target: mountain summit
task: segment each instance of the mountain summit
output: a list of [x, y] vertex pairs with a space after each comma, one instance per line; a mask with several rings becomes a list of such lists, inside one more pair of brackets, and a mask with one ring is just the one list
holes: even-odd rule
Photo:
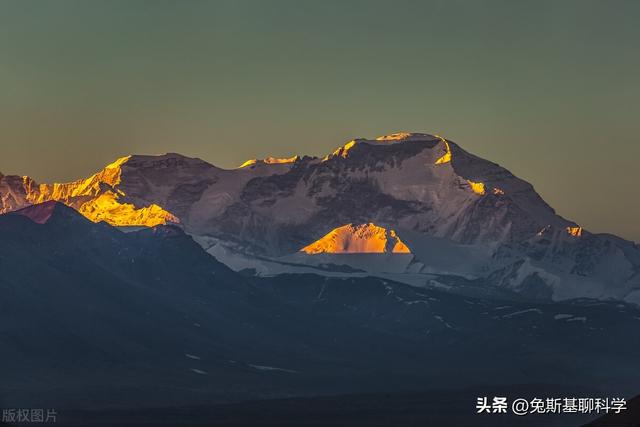
[[[421, 286], [434, 281], [434, 274], [481, 281], [535, 297], [562, 299], [582, 296], [624, 299], [640, 303], [640, 250], [634, 244], [612, 236], [592, 234], [557, 214], [526, 181], [520, 179], [501, 166], [468, 153], [453, 141], [437, 135], [401, 132], [370, 139], [354, 139], [320, 159], [309, 156], [249, 161], [240, 168], [225, 170], [201, 160], [172, 153], [159, 156], [130, 156], [121, 158], [89, 178], [65, 184], [37, 184], [28, 177], [0, 176], [0, 211], [7, 212], [48, 200], [58, 200], [74, 208], [93, 221], [105, 221], [113, 225], [150, 225], [177, 223], [220, 260], [239, 269], [250, 268], [265, 274], [286, 271], [283, 259], [325, 238], [348, 224], [371, 224], [396, 233], [415, 258], [409, 267]], [[357, 233], [346, 233], [349, 237], [337, 246], [369, 251], [368, 245], [351, 245]], [[396, 280], [410, 280], [401, 274]]]
[[400, 239], [394, 230], [388, 230], [382, 227], [377, 226], [372, 223], [355, 226], [350, 224], [335, 229], [317, 241], [301, 249], [301, 251], [309, 254], [328, 253], [410, 253], [409, 249]]

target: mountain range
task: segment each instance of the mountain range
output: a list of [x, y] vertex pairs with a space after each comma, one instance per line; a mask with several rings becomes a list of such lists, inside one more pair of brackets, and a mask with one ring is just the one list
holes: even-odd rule
[[[470, 403], [479, 395], [502, 392], [511, 398], [559, 393], [615, 397], [636, 395], [640, 382], [639, 300], [640, 250], [636, 244], [611, 235], [593, 233], [556, 214], [529, 185], [498, 165], [469, 154], [453, 142], [439, 136], [405, 133], [351, 141], [322, 158], [304, 157], [253, 159], [230, 171], [180, 154], [123, 157], [88, 178], [68, 183], [39, 184], [27, 176], [0, 176], [0, 408], [58, 408], [60, 425], [210, 425], [281, 425], [275, 419], [302, 426], [310, 413], [322, 414], [315, 425], [426, 425], [496, 425], [494, 418], [478, 418]], [[545, 418], [545, 425], [571, 425], [577, 417]], [[504, 418], [504, 425], [538, 425], [536, 419]]]
[[355, 139], [322, 158], [301, 156], [249, 160], [236, 169], [222, 169], [202, 160], [173, 153], [157, 156], [133, 155], [119, 159], [92, 176], [71, 183], [39, 184], [27, 176], [0, 176], [0, 212], [8, 212], [50, 200], [61, 201], [91, 220], [129, 229], [175, 223], [217, 259], [233, 269], [267, 277], [287, 273], [313, 273], [336, 277], [357, 277], [370, 274], [421, 287], [495, 289], [518, 293], [526, 298], [560, 300], [587, 297], [640, 303], [640, 249], [637, 244], [612, 235], [592, 233], [557, 214], [531, 186], [499, 165], [470, 154], [455, 143], [440, 136], [416, 133], [397, 133], [373, 139]]
[[586, 299], [563, 302], [524, 301], [516, 295], [472, 297], [435, 289], [421, 288], [377, 277], [331, 277], [315, 274], [289, 274], [266, 277], [236, 273], [209, 254], [178, 226], [169, 224], [125, 232], [104, 222], [94, 223], [60, 202], [49, 201], [0, 216], [0, 378], [0, 405], [4, 407], [56, 407], [63, 418], [65, 411], [82, 409], [174, 407], [281, 397], [463, 388], [476, 385], [491, 386], [538, 383], [583, 387], [591, 392], [625, 394], [637, 391], [640, 341], [634, 340], [640, 323], [640, 309], [633, 304]]

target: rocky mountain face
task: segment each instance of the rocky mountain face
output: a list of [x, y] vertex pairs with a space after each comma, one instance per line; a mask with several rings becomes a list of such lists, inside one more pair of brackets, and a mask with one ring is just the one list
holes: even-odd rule
[[[246, 161], [239, 169], [222, 170], [204, 161], [173, 154], [158, 156], [131, 156], [120, 159], [92, 177], [67, 184], [39, 185], [27, 177], [0, 176], [0, 209], [5, 212], [46, 200], [58, 200], [75, 208], [93, 221], [103, 220], [113, 225], [149, 225], [178, 223], [220, 260], [238, 269], [253, 268], [267, 275], [282, 271], [282, 262], [326, 236], [351, 224], [372, 224], [393, 231], [414, 257], [409, 271], [423, 275], [418, 284], [432, 283], [434, 273], [481, 280], [535, 297], [562, 299], [584, 296], [600, 298], [611, 297], [640, 303], [640, 251], [635, 244], [613, 236], [592, 234], [555, 213], [529, 184], [495, 163], [476, 157], [445, 138], [426, 134], [400, 133], [374, 139], [354, 139], [323, 158], [299, 157]], [[314, 264], [312, 259], [295, 258], [295, 263]]]

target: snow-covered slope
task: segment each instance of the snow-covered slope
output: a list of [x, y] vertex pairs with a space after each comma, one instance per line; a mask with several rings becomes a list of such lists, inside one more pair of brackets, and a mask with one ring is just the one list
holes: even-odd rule
[[409, 249], [400, 239], [394, 230], [388, 230], [382, 227], [377, 226], [373, 223], [357, 225], [349, 224], [337, 228], [315, 242], [301, 249], [301, 251], [308, 254], [331, 253], [337, 254], [346, 253], [410, 253]]
[[123, 165], [136, 159], [132, 156], [127, 156], [117, 160], [89, 178], [67, 183], [39, 184], [27, 176], [0, 176], [0, 213], [8, 212], [34, 204], [50, 201], [60, 201], [74, 208], [94, 222], [105, 221], [117, 226], [138, 225], [152, 226], [172, 222], [179, 222], [178, 218], [154, 203], [132, 203], [127, 200], [126, 194], [119, 187], [122, 181]]
[[[300, 248], [314, 248], [314, 252], [332, 252], [321, 247], [328, 241], [350, 252], [371, 252], [370, 241], [361, 245], [355, 234], [338, 231], [347, 224], [370, 224], [397, 233], [413, 256], [406, 268], [413, 274], [443, 274], [481, 280], [528, 295], [560, 299], [584, 296], [621, 298], [640, 303], [640, 250], [635, 244], [613, 236], [592, 234], [557, 214], [529, 184], [495, 163], [476, 157], [444, 137], [417, 133], [397, 133], [373, 139], [354, 139], [322, 158], [296, 156], [284, 159], [250, 160], [235, 170], [220, 169], [204, 161], [172, 153], [160, 156], [130, 156], [118, 160], [90, 178], [66, 184], [37, 184], [27, 177], [0, 176], [0, 210], [5, 212], [45, 200], [60, 200], [94, 221], [104, 220], [114, 225], [151, 225], [177, 221], [212, 253], [238, 268], [253, 268], [263, 273], [280, 272], [290, 261], [317, 266], [316, 255], [299, 254]], [[359, 269], [373, 263], [344, 264]]]

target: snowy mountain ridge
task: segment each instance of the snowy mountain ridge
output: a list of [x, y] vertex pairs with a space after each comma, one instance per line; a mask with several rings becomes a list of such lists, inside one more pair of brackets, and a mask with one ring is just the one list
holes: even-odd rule
[[[412, 284], [425, 285], [435, 273], [481, 280], [530, 296], [560, 299], [579, 297], [614, 298], [640, 303], [640, 251], [635, 244], [613, 236], [591, 234], [579, 225], [560, 216], [535, 192], [534, 187], [498, 165], [469, 153], [454, 142], [436, 135], [403, 132], [370, 139], [353, 139], [323, 158], [305, 157], [254, 159], [233, 170], [221, 169], [202, 160], [171, 153], [160, 156], [133, 155], [119, 159], [91, 177], [66, 184], [37, 184], [28, 177], [0, 176], [0, 213], [55, 199], [69, 205], [93, 221], [106, 221], [113, 225], [153, 225], [177, 222], [220, 260], [238, 269], [250, 268], [267, 275], [289, 270], [292, 256], [297, 264], [317, 266], [318, 260], [300, 250], [349, 225], [371, 224], [394, 232], [399, 241], [409, 249], [414, 258], [410, 264], [389, 262], [395, 273], [410, 272]], [[359, 259], [356, 269], [377, 272], [383, 267]], [[325, 253], [325, 257], [340, 257], [329, 263], [349, 265], [347, 258]], [[361, 247], [376, 246], [365, 239]]]

